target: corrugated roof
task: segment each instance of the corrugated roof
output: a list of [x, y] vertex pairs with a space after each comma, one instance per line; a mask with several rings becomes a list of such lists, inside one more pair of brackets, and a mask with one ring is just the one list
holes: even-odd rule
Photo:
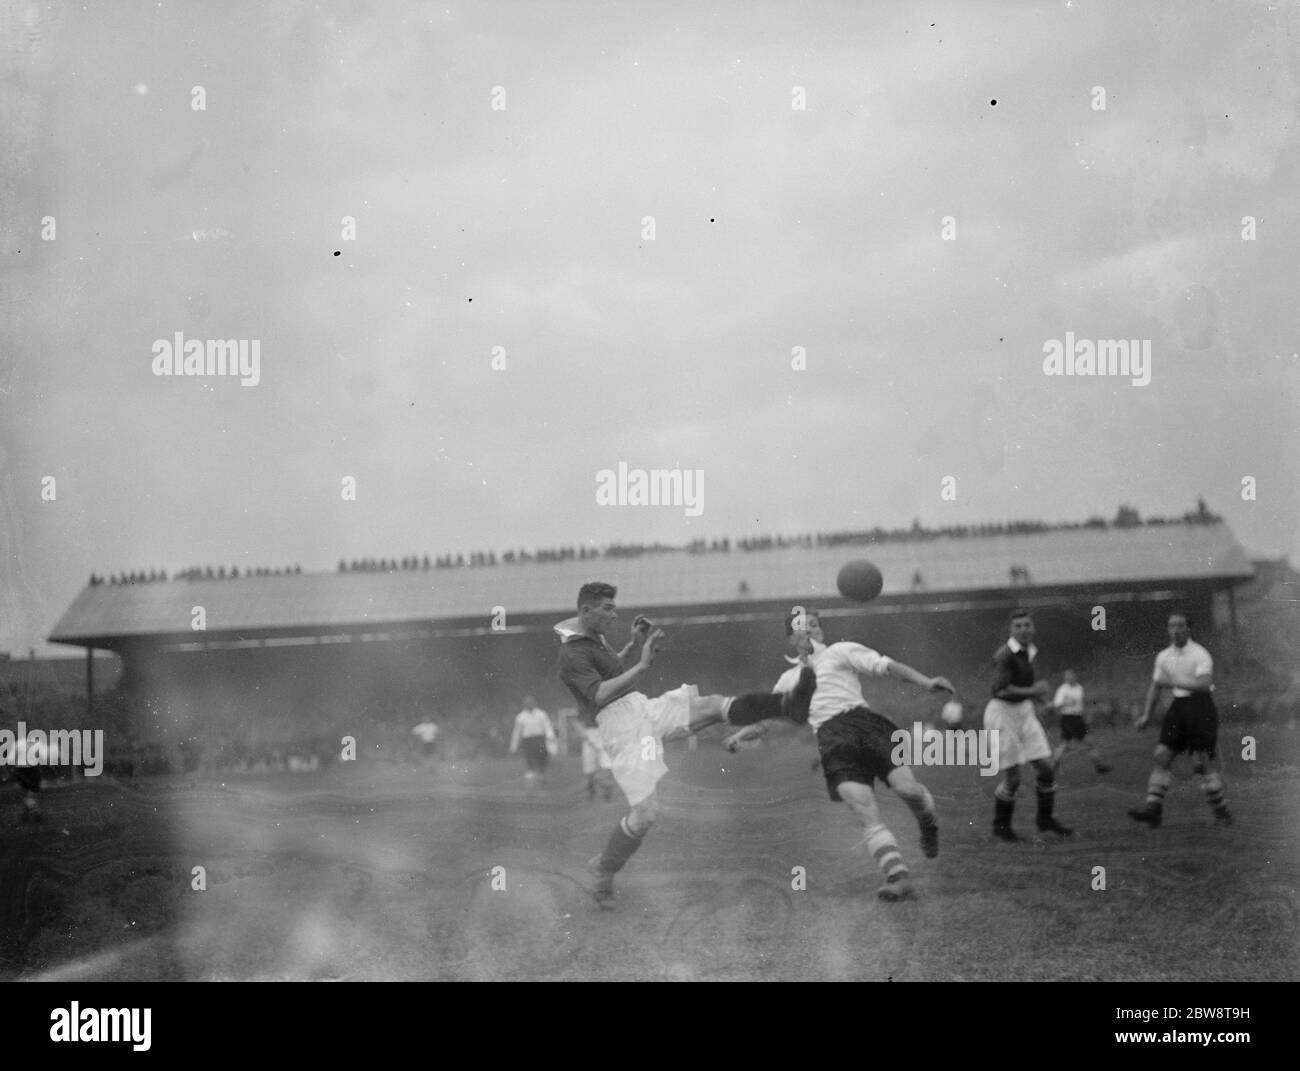
[[1020, 535], [933, 538], [863, 547], [797, 548], [708, 554], [664, 553], [639, 557], [373, 573], [308, 573], [286, 576], [85, 587], [50, 634], [53, 642], [164, 634], [192, 634], [191, 608], [204, 607], [208, 632], [391, 625], [490, 616], [497, 605], [516, 615], [571, 611], [578, 588], [585, 580], [603, 579], [620, 587], [620, 602], [640, 608], [835, 596], [834, 581], [840, 565], [854, 557], [868, 557], [883, 570], [885, 596], [908, 593], [919, 569], [928, 593], [1006, 590], [1012, 565], [1026, 567], [1033, 587], [1246, 578], [1254, 574], [1247, 556], [1225, 524], [1145, 526], [1127, 529], [1072, 529]]

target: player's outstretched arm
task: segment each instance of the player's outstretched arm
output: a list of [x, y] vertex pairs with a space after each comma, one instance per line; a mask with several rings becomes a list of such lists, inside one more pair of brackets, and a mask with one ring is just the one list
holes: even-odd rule
[[909, 682], [929, 691], [944, 691], [955, 694], [955, 688], [946, 678], [938, 676], [934, 677], [927, 677], [908, 665], [897, 661], [891, 660], [887, 671], [890, 676]]

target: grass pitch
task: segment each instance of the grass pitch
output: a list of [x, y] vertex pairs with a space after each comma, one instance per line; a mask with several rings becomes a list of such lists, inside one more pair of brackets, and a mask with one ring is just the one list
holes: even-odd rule
[[[940, 808], [941, 855], [922, 860], [915, 821], [890, 792], [881, 793], [882, 812], [912, 868], [920, 899], [891, 906], [875, 900], [880, 877], [848, 808], [829, 802], [807, 743], [777, 743], [733, 756], [706, 740], [696, 752], [670, 744], [662, 820], [619, 880], [618, 910], [602, 913], [586, 893], [583, 867], [624, 811], [621, 801], [588, 803], [575, 759], [558, 761], [546, 789], [529, 799], [515, 761], [494, 760], [435, 771], [378, 763], [204, 782], [177, 777], [126, 785], [104, 779], [80, 781], [45, 793], [43, 825], [19, 825], [20, 797], [10, 784], [0, 798], [0, 979], [98, 980], [331, 979], [534, 980], [1297, 980], [1300, 976], [1299, 880], [1300, 736], [1282, 729], [1255, 729], [1259, 758], [1240, 759], [1242, 730], [1221, 731], [1234, 827], [1216, 828], [1185, 758], [1179, 761], [1161, 830], [1138, 826], [1124, 812], [1142, 799], [1155, 733], [1098, 734], [1115, 771], [1099, 778], [1082, 755], [1069, 756], [1059, 778], [1057, 815], [1080, 834], [1062, 843], [995, 844], [990, 835], [993, 784], [974, 769], [918, 768]], [[1033, 833], [1033, 791], [1022, 787], [1015, 826], [1026, 837]]]

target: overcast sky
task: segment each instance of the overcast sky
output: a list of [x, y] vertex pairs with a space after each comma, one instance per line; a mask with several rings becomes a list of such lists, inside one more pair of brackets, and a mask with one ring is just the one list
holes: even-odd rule
[[[1203, 496], [1253, 554], [1300, 556], [1300, 272], [1300, 23], [1291, 4], [1094, 2], [796, 3], [161, 3], [13, 4], [3, 34], [0, 308], [0, 650], [38, 646], [91, 573], [219, 563], [332, 569], [339, 558], [886, 526], [1111, 515], [1122, 501], [1146, 513], [1181, 514]], [[1151, 383], [1044, 375], [1044, 342], [1074, 336], [1151, 340]], [[181, 331], [187, 338], [260, 340], [260, 383], [153, 374], [153, 343]], [[596, 474], [618, 466], [704, 471], [703, 510], [596, 505]], [[1256, 501], [1242, 501], [1242, 477], [1256, 478]], [[356, 502], [342, 498], [343, 477], [357, 479]], [[943, 477], [955, 477], [956, 501], [941, 499]]]

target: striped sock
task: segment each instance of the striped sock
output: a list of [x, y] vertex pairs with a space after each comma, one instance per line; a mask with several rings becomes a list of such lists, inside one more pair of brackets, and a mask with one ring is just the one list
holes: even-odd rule
[[864, 838], [867, 849], [873, 856], [887, 878], [892, 879], [906, 875], [908, 870], [901, 857], [894, 837], [885, 825], [877, 824], [867, 830]]
[[1172, 781], [1172, 774], [1163, 768], [1157, 767], [1152, 772], [1149, 778], [1147, 790], [1147, 804], [1162, 805], [1168, 789]]
[[1202, 788], [1211, 807], [1217, 811], [1224, 806], [1224, 802], [1226, 787], [1221, 777], [1216, 773], [1211, 772], [1202, 782]]

